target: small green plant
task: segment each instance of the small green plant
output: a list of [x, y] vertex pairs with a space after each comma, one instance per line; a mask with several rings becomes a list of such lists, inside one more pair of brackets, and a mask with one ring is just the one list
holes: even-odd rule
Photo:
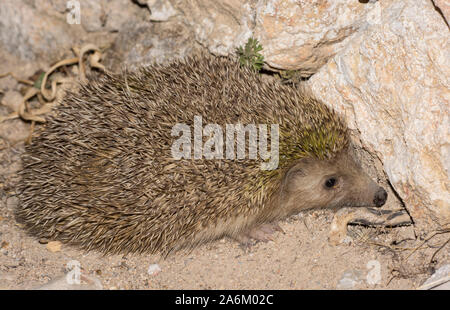
[[264, 57], [259, 52], [263, 49], [261, 45], [258, 40], [250, 37], [244, 47], [241, 46], [237, 48], [237, 52], [241, 66], [247, 66], [258, 72], [260, 71], [264, 63]]
[[281, 79], [283, 84], [296, 84], [301, 82], [305, 80], [305, 78], [304, 78], [299, 70], [285, 70], [279, 72], [279, 76]]
[[41, 87], [42, 82], [45, 75], [45, 72], [41, 72], [35, 81], [33, 86], [38, 89], [42, 88]]

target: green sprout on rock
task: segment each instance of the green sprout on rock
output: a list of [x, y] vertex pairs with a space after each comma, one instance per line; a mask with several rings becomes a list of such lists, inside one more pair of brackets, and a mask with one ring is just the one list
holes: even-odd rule
[[264, 59], [263, 55], [258, 53], [263, 49], [261, 45], [258, 40], [250, 37], [244, 47], [241, 46], [237, 48], [237, 52], [241, 66], [247, 66], [258, 72], [260, 71], [264, 63]]

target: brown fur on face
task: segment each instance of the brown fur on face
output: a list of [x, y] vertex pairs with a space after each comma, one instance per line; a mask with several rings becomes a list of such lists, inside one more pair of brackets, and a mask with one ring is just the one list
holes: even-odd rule
[[313, 158], [305, 158], [300, 160], [289, 169], [284, 176], [280, 188], [278, 199], [281, 208], [286, 215], [293, 214], [306, 209], [314, 208], [365, 207], [373, 206], [380, 207], [386, 202], [387, 195], [383, 188], [377, 185], [361, 168], [353, 159], [345, 149], [335, 157], [331, 159], [322, 160]]
[[[346, 148], [331, 159], [320, 159], [312, 157], [303, 158], [297, 161], [283, 173], [281, 180], [267, 207], [263, 209], [252, 217], [236, 219], [228, 223], [221, 223], [220, 228], [233, 238], [244, 244], [249, 244], [251, 238], [256, 238], [264, 241], [268, 235], [264, 231], [266, 225], [273, 225], [279, 220], [284, 219], [303, 210], [317, 208], [366, 207], [380, 207], [386, 202], [387, 194], [385, 190], [379, 186], [362, 170], [360, 166], [351, 156], [348, 148]], [[252, 237], [252, 235], [258, 235], [263, 238]]]

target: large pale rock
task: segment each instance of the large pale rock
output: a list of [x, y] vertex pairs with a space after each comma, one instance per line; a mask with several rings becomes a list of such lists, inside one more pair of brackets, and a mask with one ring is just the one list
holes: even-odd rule
[[436, 8], [442, 15], [442, 17], [446, 20], [447, 26], [450, 19], [450, 1], [448, 0], [432, 0]]
[[150, 20], [155, 21], [166, 21], [177, 14], [177, 11], [175, 10], [170, 2], [166, 0], [147, 0], [146, 3], [147, 7], [150, 9], [151, 15]]
[[80, 3], [80, 22], [82, 26], [86, 31], [90, 32], [101, 31], [105, 25], [107, 16], [106, 13], [104, 3], [103, 1], [84, 1]]
[[345, 47], [352, 38], [363, 27], [367, 24], [368, 14], [373, 11], [374, 2], [362, 3], [358, 1], [334, 0], [299, 1], [277, 0], [232, 0], [220, 1], [198, 0], [185, 1], [181, 0], [170, 0], [174, 8], [180, 12], [182, 20], [191, 28], [195, 35], [195, 40], [205, 47], [211, 52], [218, 55], [224, 55], [234, 53], [237, 46], [244, 44], [251, 35], [258, 38], [264, 48], [262, 53], [268, 66], [277, 69], [298, 70], [303, 76], [308, 77], [314, 73], [334, 55]]
[[276, 0], [258, 1], [257, 10], [256, 25], [254, 30], [255, 36], [259, 38], [264, 48], [263, 54], [268, 65], [277, 69], [299, 70], [302, 76], [307, 77], [314, 73], [334, 55], [347, 45], [361, 27], [367, 25], [367, 14], [372, 11], [374, 4], [370, 3], [362, 3], [358, 1], [335, 0], [296, 1]]
[[196, 41], [205, 47], [211, 52], [218, 55], [226, 55], [234, 52], [237, 46], [244, 44], [251, 35], [254, 22], [254, 9], [250, 4], [256, 1], [242, 0], [227, 0], [221, 1], [199, 0], [192, 0], [188, 1], [180, 0], [171, 0], [172, 6], [181, 13], [183, 21], [192, 29]]
[[189, 55], [193, 48], [195, 42], [192, 38], [192, 34], [189, 29], [181, 22], [177, 20], [168, 22], [151, 24], [146, 22], [135, 24], [130, 24], [126, 26], [120, 31], [112, 49], [108, 51], [105, 63], [114, 70], [119, 70], [125, 66], [129, 68], [133, 68], [154, 63], [162, 63], [177, 58], [181, 58]]
[[[3, 54], [8, 53], [24, 61], [51, 63], [60, 58], [73, 47], [89, 43], [95, 43], [101, 47], [110, 45], [120, 30], [130, 23], [138, 24], [143, 21], [148, 20], [150, 15], [148, 9], [142, 8], [130, 0], [101, 0], [97, 1], [85, 0], [70, 1], [64, 0], [19, 0], [15, 1], [1, 1], [0, 8], [0, 46]], [[72, 2], [79, 4], [79, 23], [73, 23], [77, 19], [70, 16], [78, 16], [71, 11], [76, 9], [67, 5]]]
[[70, 49], [82, 32], [79, 25], [69, 25], [64, 18], [62, 14], [58, 15], [54, 10], [46, 10], [48, 3], [40, 1], [33, 2], [22, 0], [16, 1], [2, 1], [0, 7], [0, 45], [2, 50], [17, 56], [24, 60], [49, 59], [61, 54], [61, 50]]
[[[98, 0], [94, 1], [90, 0], [76, 0], [80, 5], [80, 25], [88, 32], [116, 32], [122, 29], [124, 25], [130, 22], [138, 22], [143, 20], [149, 16], [149, 12], [140, 8], [130, 0]], [[57, 7], [54, 3], [55, 9]]]
[[[104, 0], [103, 6], [105, 13], [105, 30], [110, 31], [118, 31], [122, 29], [127, 23], [138, 23], [147, 19], [149, 14], [148, 10], [145, 10], [140, 8], [129, 0]], [[91, 2], [91, 0], [83, 0], [87, 2]]]
[[423, 232], [450, 224], [450, 196], [449, 192], [450, 146], [449, 106], [450, 94], [450, 36], [447, 26], [429, 0], [384, 0], [375, 3], [373, 9], [378, 11], [377, 16], [371, 23], [367, 23], [365, 31], [356, 36], [346, 49], [332, 58], [333, 59], [308, 81], [314, 93], [346, 116], [350, 127], [359, 131], [361, 140], [367, 149], [377, 155], [384, 164], [384, 168], [392, 185], [405, 204], [419, 231]]

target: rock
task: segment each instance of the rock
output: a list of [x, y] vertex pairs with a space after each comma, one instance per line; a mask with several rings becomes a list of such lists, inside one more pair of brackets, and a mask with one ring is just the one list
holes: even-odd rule
[[370, 23], [367, 16], [373, 9], [376, 4], [368, 3], [362, 3], [358, 1], [336, 0], [314, 1], [294, 1], [273, 0], [258, 2], [256, 9], [257, 15], [254, 31], [255, 37], [259, 38], [264, 48], [263, 54], [268, 65], [274, 68], [290, 70], [299, 70], [300, 76], [307, 77], [318, 71], [330, 58], [347, 46], [356, 35]]
[[[371, 22], [368, 17], [376, 4], [371, 2], [364, 4], [357, 1], [330, 0], [307, 2], [298, 2], [278, 0], [264, 1], [242, 0], [211, 1], [207, 0], [180, 1], [172, 0], [141, 0], [137, 1], [125, 0], [97, 1], [79, 0], [81, 21], [80, 25], [67, 23], [67, 12], [64, 1], [56, 0], [51, 1], [35, 0], [34, 5], [27, 1], [21, 0], [12, 4], [4, 5], [0, 11], [1, 24], [16, 29], [12, 37], [8, 31], [0, 31], [0, 42], [5, 44], [10, 54], [18, 50], [21, 58], [32, 60], [37, 59], [54, 60], [57, 54], [67, 50], [74, 45], [100, 39], [99, 33], [110, 32], [118, 32], [122, 35], [116, 42], [115, 47], [122, 50], [125, 63], [133, 63], [140, 59], [146, 62], [153, 59], [158, 62], [190, 52], [194, 43], [201, 45], [216, 55], [224, 55], [233, 54], [238, 46], [243, 45], [251, 35], [259, 38], [264, 48], [263, 53], [268, 66], [278, 69], [299, 70], [302, 76], [309, 76], [315, 72], [332, 56], [347, 46], [349, 41]], [[133, 44], [123, 45], [129, 32], [134, 39]], [[173, 22], [170, 26], [157, 23], [144, 23], [149, 20], [167, 23]]]
[[436, 286], [431, 289], [433, 290], [450, 290], [450, 280], [446, 282]]
[[41, 59], [50, 60], [61, 55], [61, 51], [69, 50], [82, 34], [79, 30], [82, 30], [79, 25], [71, 25], [66, 22], [64, 15], [51, 11], [47, 11], [45, 1], [39, 1], [35, 4], [29, 1], [21, 0], [16, 1], [4, 1], [0, 7], [0, 44], [7, 52], [17, 55], [23, 60], [32, 60]]
[[[302, 3], [279, 0], [266, 1], [232, 0], [216, 2], [205, 0], [193, 1], [166, 1], [166, 5], [172, 5], [181, 15], [180, 20], [186, 24], [194, 34], [195, 40], [214, 54], [223, 55], [234, 53], [237, 46], [243, 45], [251, 35], [259, 39], [264, 48], [262, 52], [268, 65], [277, 69], [299, 70], [301, 75], [307, 77], [316, 72], [331, 57], [345, 47], [354, 36], [372, 22], [370, 13], [374, 11], [375, 3], [364, 4], [357, 1], [350, 3], [344, 0], [335, 1], [307, 2]], [[158, 4], [158, 0], [146, 1], [151, 9], [151, 3]]]
[[146, 3], [151, 12], [151, 15], [150, 20], [153, 21], [166, 21], [177, 13], [176, 11], [171, 4], [170, 1], [164, 0], [148, 0]]
[[126, 25], [120, 32], [114, 44], [115, 49], [109, 52], [106, 61], [111, 61], [108, 65], [115, 70], [119, 70], [125, 65], [132, 68], [152, 63], [163, 63], [169, 60], [186, 56], [192, 51], [195, 43], [187, 27], [181, 21], [175, 20], [170, 22], [152, 24], [147, 22]]
[[160, 266], [157, 264], [151, 264], [148, 269], [148, 271], [147, 271], [149, 275], [155, 275], [162, 271], [161, 270]]
[[104, 7], [104, 1], [84, 1], [80, 3], [81, 20], [81, 24], [84, 29], [89, 32], [101, 31], [106, 21], [106, 13]]
[[13, 111], [18, 111], [21, 104], [23, 100], [23, 96], [18, 92], [14, 90], [10, 90], [5, 93], [3, 98], [1, 101], [2, 104], [8, 107]]
[[0, 123], [0, 136], [6, 140], [12, 143], [23, 141], [27, 139], [30, 133], [30, 124], [26, 123], [19, 119], [13, 119], [11, 120], [7, 120]]
[[[233, 54], [238, 46], [243, 45], [250, 36], [256, 36], [261, 42], [264, 48], [263, 53], [268, 66], [278, 69], [298, 70], [302, 76], [309, 76], [317, 71], [328, 59], [347, 46], [349, 42], [371, 23], [371, 13], [377, 12], [378, 2], [362, 3], [358, 1], [332, 0], [294, 2], [296, 1], [272, 0], [268, 1], [238, 0], [213, 1], [205, 0], [180, 1], [174, 0], [102, 0], [96, 1], [80, 0], [80, 24], [68, 24], [67, 19], [68, 15], [67, 2], [60, 0], [45, 1], [41, 0], [30, 1], [21, 0], [1, 6], [0, 11], [0, 31], [0, 43], [5, 44], [7, 52], [19, 54], [20, 58], [29, 60], [42, 59], [52, 61], [63, 52], [84, 42], [98, 42], [104, 32], [119, 32], [126, 36], [129, 31], [136, 33], [146, 21], [173, 22], [172, 27], [161, 26], [156, 23], [147, 23], [146, 27], [156, 31], [132, 36], [142, 39], [129, 45], [117, 45], [124, 42], [123, 38], [115, 43], [117, 48], [122, 49], [132, 58], [153, 59], [159, 60], [170, 51], [166, 58], [189, 51], [195, 41], [216, 55], [224, 55]], [[165, 35], [162, 29], [170, 34]], [[107, 41], [114, 39], [112, 35]], [[7, 29], [13, 29], [12, 33]]]
[[51, 241], [47, 243], [46, 247], [49, 251], [53, 253], [61, 251], [61, 242], [57, 241]]
[[[18, 78], [22, 79], [26, 79], [31, 76], [40, 69], [41, 65], [35, 61], [25, 61], [21, 59], [14, 53], [9, 53], [4, 49], [0, 49], [0, 64], [2, 64], [0, 70], [0, 74], [5, 74], [11, 71]], [[13, 89], [17, 89], [18, 82], [10, 76], [0, 79], [0, 90], [5, 91]], [[13, 82], [3, 82], [8, 79], [15, 81]], [[3, 44], [0, 40], [0, 45], [4, 45]], [[3, 31], [0, 29], [0, 33]]]
[[429, 290], [427, 289], [438, 290], [449, 290], [450, 288], [450, 264], [446, 264], [446, 265], [441, 266], [430, 278], [426, 280], [422, 286], [421, 285], [420, 289], [424, 289]]
[[[148, 18], [148, 11], [144, 10], [140, 8], [129, 0], [109, 0], [105, 1], [103, 6], [105, 9], [106, 18], [105, 29], [108, 31], [118, 31], [124, 28], [125, 25], [129, 23], [133, 23], [135, 24], [144, 21]], [[90, 0], [85, 1], [91, 2]]]
[[251, 35], [260, 40], [264, 48], [262, 52], [266, 62], [271, 68], [290, 70], [298, 70], [301, 76], [308, 77], [314, 73], [333, 56], [348, 45], [350, 41], [375, 20], [371, 14], [379, 5], [375, 3], [361, 3], [357, 1], [335, 0], [313, 1], [292, 1], [276, 0], [266, 1], [234, 0], [220, 1], [197, 0], [193, 1], [172, 1], [173, 6], [182, 14], [182, 20], [192, 29], [196, 41], [213, 53], [219, 55], [227, 55], [235, 52], [236, 47], [244, 44]]
[[389, 180], [395, 190], [405, 204], [416, 225], [416, 230], [423, 233], [440, 227], [450, 221], [450, 195], [448, 189], [450, 185], [448, 173], [450, 168], [449, 153], [449, 101], [450, 44], [448, 28], [429, 0], [412, 0], [402, 1], [386, 0], [376, 2], [373, 6], [379, 6], [381, 21], [368, 24], [364, 31], [350, 42], [346, 49], [336, 55], [316, 74], [308, 82], [316, 96], [322, 99], [345, 117], [350, 128], [357, 131], [365, 149], [373, 153], [382, 161]]
[[51, 5], [53, 9], [60, 13], [64, 13], [66, 11], [67, 7], [67, 0], [42, 0], [46, 2], [47, 2]]
[[68, 18], [74, 15], [72, 12], [73, 8], [67, 8], [68, 0], [37, 0], [31, 1], [19, 0], [17, 1], [5, 1], [0, 7], [0, 43], [2, 47], [2, 53], [8, 53], [28, 62], [37, 61], [47, 64], [52, 63], [64, 57], [72, 47], [92, 43], [107, 47], [114, 39], [116, 35], [105, 36], [105, 32], [117, 32], [123, 28], [126, 23], [137, 23], [147, 20], [149, 15], [148, 10], [141, 8], [130, 0], [102, 0], [98, 1], [82, 0], [76, 0], [80, 5], [80, 24], [68, 22]]
[[441, 12], [443, 16], [442, 16], [446, 21], [448, 26], [448, 22], [450, 19], [450, 1], [446, 0], [432, 0], [433, 3], [439, 12], [440, 14]]
[[255, 1], [241, 0], [209, 1], [210, 0], [194, 0], [192, 1], [170, 1], [176, 10], [182, 13], [182, 21], [188, 25], [194, 34], [194, 37], [197, 42], [208, 49], [212, 53], [218, 55], [226, 55], [235, 52], [236, 47], [244, 44], [251, 35], [255, 20], [255, 12], [251, 4]]
[[80, 6], [81, 26], [88, 32], [100, 32], [104, 31], [111, 32], [116, 32], [122, 29], [124, 25], [131, 22], [134, 23], [145, 20], [148, 16], [148, 12], [146, 12], [134, 4], [129, 0], [101, 0], [97, 1], [83, 0], [79, 0]]
[[[12, 76], [9, 75], [2, 78], [0, 78], [0, 94], [3, 90], [3, 92], [10, 90], [12, 90], [16, 88], [18, 83], [17, 82]], [[0, 71], [0, 74], [6, 74], [7, 72]]]
[[338, 289], [353, 289], [359, 284], [363, 282], [363, 277], [362, 273], [358, 270], [347, 270], [349, 271], [345, 271], [343, 275], [339, 281], [336, 287]]

